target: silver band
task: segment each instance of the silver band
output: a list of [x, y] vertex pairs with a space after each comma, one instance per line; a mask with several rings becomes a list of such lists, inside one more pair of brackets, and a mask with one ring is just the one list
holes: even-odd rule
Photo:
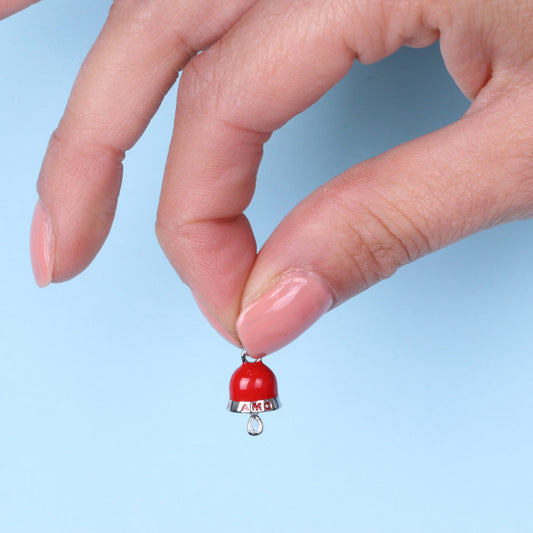
[[252, 401], [247, 402], [243, 401], [239, 402], [230, 400], [228, 404], [227, 409], [232, 412], [245, 413], [251, 414], [276, 410], [280, 408], [281, 404], [277, 397], [264, 400]]

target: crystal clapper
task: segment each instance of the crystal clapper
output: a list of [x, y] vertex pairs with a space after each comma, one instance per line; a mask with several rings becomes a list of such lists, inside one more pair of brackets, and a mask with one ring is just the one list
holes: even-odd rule
[[277, 381], [273, 372], [259, 359], [252, 362], [247, 359], [245, 351], [242, 355], [242, 364], [233, 374], [230, 381], [230, 400], [227, 407], [230, 412], [244, 413], [250, 415], [247, 428], [250, 435], [255, 436], [261, 434], [263, 430], [263, 423], [258, 413], [276, 410], [281, 407], [278, 396]]

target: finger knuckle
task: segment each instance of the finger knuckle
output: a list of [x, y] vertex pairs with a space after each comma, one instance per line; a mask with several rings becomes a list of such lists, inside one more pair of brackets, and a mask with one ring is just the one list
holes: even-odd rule
[[504, 220], [522, 218], [528, 218], [533, 216], [533, 137], [530, 126], [533, 116], [533, 101], [531, 97], [533, 93], [533, 85], [526, 89], [526, 94], [522, 98], [522, 104], [520, 108], [520, 116], [512, 119], [513, 126], [506, 134], [505, 151], [495, 150], [495, 156], [499, 161], [503, 161], [503, 183], [507, 193], [498, 198], [498, 204], [511, 213], [505, 213], [500, 218]]
[[109, 12], [109, 21], [118, 20], [123, 24], [125, 23], [130, 30], [142, 34], [152, 27], [160, 17], [159, 16], [163, 2], [160, 0], [153, 1], [147, 0], [114, 0]]
[[178, 9], [173, 8], [164, 0], [114, 0], [109, 12], [108, 23], [120, 25], [121, 31], [125, 33], [131, 41], [140, 41], [147, 47], [159, 47], [163, 42], [169, 50], [177, 51], [184, 50], [191, 58], [197, 52], [190, 43], [192, 38], [191, 28], [196, 26], [192, 23], [188, 24], [189, 20], [187, 16], [177, 17]]
[[345, 268], [354, 277], [362, 278], [367, 287], [393, 275], [399, 268], [427, 252], [430, 244], [425, 236], [397, 207], [383, 206], [382, 201], [377, 204], [370, 202], [358, 202], [342, 200], [336, 203], [336, 212], [339, 225], [337, 229]]
[[196, 113], [207, 114], [212, 111], [213, 100], [212, 96], [215, 85], [215, 70], [210, 63], [206, 60], [208, 53], [204, 53], [192, 59], [183, 71], [179, 84], [177, 107], [178, 112], [183, 113]]

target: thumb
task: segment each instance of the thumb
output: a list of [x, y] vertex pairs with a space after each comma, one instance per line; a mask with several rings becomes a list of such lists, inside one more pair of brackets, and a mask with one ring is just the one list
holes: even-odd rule
[[279, 349], [297, 337], [328, 310], [379, 281], [390, 276], [402, 265], [475, 232], [502, 222], [530, 216], [533, 212], [533, 163], [531, 159], [532, 141], [527, 132], [533, 110], [526, 90], [515, 89], [514, 94], [493, 101], [478, 111], [473, 111], [455, 124], [395, 148], [375, 158], [356, 165], [317, 190], [298, 205], [281, 223], [264, 245], [251, 272], [243, 294], [242, 307], [236, 326], [240, 340], [249, 354], [257, 357]]

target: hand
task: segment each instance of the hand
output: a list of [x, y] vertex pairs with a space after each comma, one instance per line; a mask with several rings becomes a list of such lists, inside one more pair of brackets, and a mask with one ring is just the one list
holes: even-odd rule
[[[38, 284], [63, 281], [81, 272], [97, 253], [110, 228], [119, 191], [124, 153], [136, 142], [182, 67], [174, 130], [163, 185], [157, 223], [157, 236], [172, 265], [191, 289], [210, 322], [232, 342], [243, 345], [252, 356], [273, 352], [292, 340], [329, 309], [391, 274], [400, 266], [477, 231], [500, 223], [533, 215], [533, 40], [533, 0], [519, 2], [475, 0], [407, 0], [399, 3], [382, 0], [197, 0], [117, 0], [99, 37], [79, 73], [65, 113], [51, 139], [38, 183], [39, 197], [32, 228], [32, 259]], [[251, 200], [263, 145], [273, 131], [318, 99], [346, 74], [355, 58], [364, 63], [380, 60], [403, 45], [426, 47], [440, 37], [446, 67], [473, 104], [466, 115], [456, 123], [354, 166], [313, 193], [294, 209], [278, 227], [257, 256], [253, 233], [243, 211]]]

